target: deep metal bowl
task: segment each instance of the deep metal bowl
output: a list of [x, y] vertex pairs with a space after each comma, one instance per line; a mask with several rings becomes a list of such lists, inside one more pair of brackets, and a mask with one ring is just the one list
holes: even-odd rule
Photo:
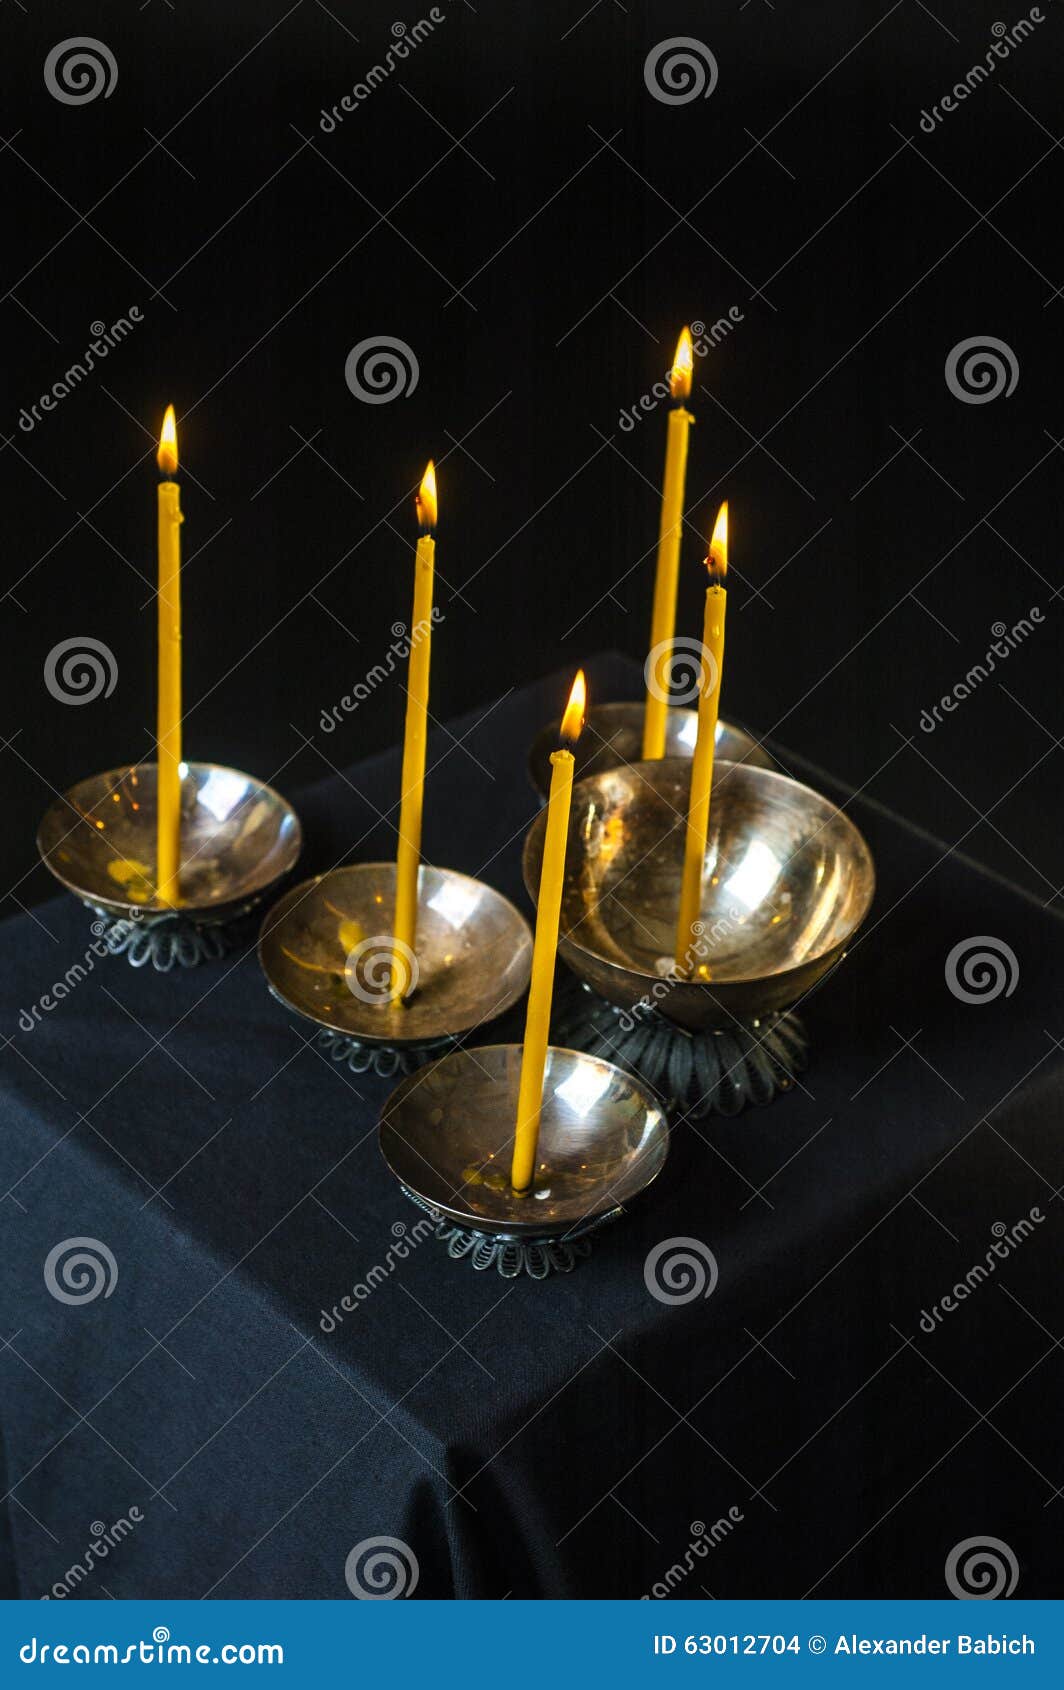
[[453, 1052], [403, 1081], [389, 1097], [382, 1113], [380, 1147], [389, 1168], [402, 1185], [425, 1204], [459, 1224], [485, 1232], [522, 1237], [565, 1233], [628, 1204], [660, 1171], [669, 1149], [665, 1115], [649, 1091], [621, 1069], [596, 1057], [551, 1046], [547, 1056], [535, 1187], [529, 1196], [516, 1197], [509, 1184], [522, 1055], [521, 1045], [497, 1045]]
[[[242, 772], [210, 763], [182, 764], [180, 911], [200, 919], [223, 920], [252, 907], [296, 864], [301, 848], [301, 827], [295, 811], [279, 793]], [[94, 908], [118, 916], [172, 915], [172, 906], [159, 900], [155, 889], [157, 764], [145, 763], [115, 769], [80, 782], [48, 808], [38, 830], [37, 843], [41, 859], [63, 885]]]
[[459, 1036], [505, 1012], [528, 986], [533, 939], [527, 921], [509, 901], [491, 887], [460, 873], [422, 864], [419, 873], [416, 975], [412, 993], [402, 1006], [390, 1002], [392, 943], [390, 932], [395, 899], [395, 862], [353, 864], [307, 881], [289, 891], [264, 917], [257, 950], [270, 990], [282, 1003], [323, 1027], [369, 1043], [397, 1046]]
[[[714, 768], [702, 909], [704, 980], [677, 980], [673, 967], [691, 765], [677, 758], [622, 767], [580, 781], [573, 790], [562, 906], [560, 953], [576, 974], [602, 996], [627, 1010], [648, 1001], [667, 1018], [690, 1031], [720, 1028], [794, 1005], [842, 956], [867, 913], [874, 893], [874, 866], [868, 846], [850, 819], [818, 792], [776, 772], [722, 761]], [[533, 823], [525, 843], [524, 876], [531, 897], [537, 897], [546, 821], [545, 811]]]
[[[641, 762], [645, 707], [643, 703], [621, 702], [591, 706], [574, 752], [576, 781], [624, 764]], [[721, 759], [768, 768], [777, 766], [769, 755], [750, 734], [734, 725], [718, 720], [715, 739], [715, 756]], [[697, 737], [697, 711], [689, 709], [669, 708], [666, 725], [666, 757], [692, 758]], [[531, 782], [543, 798], [549, 791], [551, 776], [550, 756], [559, 744], [559, 722], [546, 725], [533, 740], [528, 763]]]

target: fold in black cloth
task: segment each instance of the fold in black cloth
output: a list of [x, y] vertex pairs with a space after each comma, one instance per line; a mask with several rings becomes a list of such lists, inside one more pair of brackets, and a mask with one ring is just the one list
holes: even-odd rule
[[[1058, 1277], [1063, 1172], [1060, 923], [1036, 904], [861, 797], [849, 807], [875, 853], [880, 887], [868, 924], [844, 964], [803, 1008], [815, 1052], [803, 1084], [765, 1110], [677, 1125], [662, 1178], [573, 1275], [540, 1284], [475, 1273], [426, 1237], [378, 1155], [375, 1127], [390, 1082], [354, 1075], [315, 1049], [311, 1030], [269, 998], [252, 948], [221, 964], [160, 976], [92, 957], [88, 914], [67, 896], [4, 924], [0, 1262], [0, 1380], [10, 1583], [23, 1596], [349, 1597], [346, 1558], [364, 1539], [399, 1538], [418, 1563], [415, 1597], [884, 1596], [944, 1596], [946, 1557], [969, 1538], [991, 1534], [1010, 1548], [1023, 1596], [1050, 1596], [1063, 1506]], [[428, 859], [483, 877], [527, 907], [520, 881], [520, 844], [538, 805], [523, 768], [532, 734], [561, 709], [569, 679], [558, 675], [431, 736], [424, 847]], [[357, 762], [357, 715], [318, 746], [342, 771], [295, 798], [307, 832], [301, 875], [394, 851], [399, 753]], [[720, 1278], [710, 1297], [668, 1307], [648, 1292], [643, 1263], [656, 1244], [692, 1237], [715, 1254]], [[979, 1005], [958, 1000], [944, 978], [951, 947], [975, 935], [994, 935], [1018, 960], [1016, 989]], [[78, 1304], [57, 1300], [45, 1282], [48, 1253], [70, 1238], [100, 1242], [108, 1291]], [[589, 665], [593, 698], [638, 696], [638, 668], [608, 657]], [[86, 975], [27, 1031], [22, 1016], [78, 961]], [[520, 1009], [479, 1038], [520, 1037]], [[340, 1299], [371, 1285], [350, 1313]]]

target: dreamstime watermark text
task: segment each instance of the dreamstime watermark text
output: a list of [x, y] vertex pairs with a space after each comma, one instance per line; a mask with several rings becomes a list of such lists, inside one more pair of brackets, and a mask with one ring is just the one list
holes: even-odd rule
[[920, 729], [927, 734], [933, 733], [938, 725], [943, 725], [945, 715], [952, 714], [986, 680], [995, 672], [998, 662], [1004, 662], [1045, 619], [1040, 607], [1032, 607], [1029, 613], [1010, 628], [1000, 620], [991, 625], [992, 642], [983, 659], [972, 665], [962, 680], [958, 681], [949, 692], [931, 707], [922, 711], [919, 721]]
[[393, 639], [382, 662], [375, 664], [350, 692], [342, 697], [338, 703], [323, 709], [318, 723], [324, 733], [332, 733], [342, 722], [345, 716], [353, 714], [361, 704], [371, 697], [375, 690], [395, 673], [398, 665], [407, 660], [412, 650], [430, 636], [433, 628], [445, 621], [445, 616], [438, 606], [433, 606], [430, 619], [417, 622], [411, 634], [404, 623], [398, 622], [392, 626]]
[[990, 33], [994, 38], [982, 61], [976, 62], [960, 80], [929, 109], [922, 109], [920, 116], [920, 129], [927, 134], [933, 134], [938, 126], [996, 72], [999, 63], [1008, 59], [1013, 49], [1021, 45], [1045, 19], [1042, 9], [1036, 5], [1010, 28], [1002, 22], [993, 23]]
[[435, 1234], [442, 1217], [435, 1213], [418, 1221], [409, 1229], [403, 1221], [393, 1223], [392, 1230], [393, 1241], [385, 1253], [383, 1261], [375, 1264], [330, 1311], [321, 1310], [318, 1324], [323, 1333], [330, 1335], [343, 1323], [344, 1315], [356, 1312], [359, 1306], [367, 1300], [379, 1286], [387, 1281], [402, 1263], [409, 1259], [421, 1242]]
[[929, 1309], [922, 1309], [919, 1322], [920, 1329], [928, 1335], [933, 1335], [949, 1314], [957, 1311], [961, 1304], [996, 1272], [998, 1262], [1007, 1260], [1046, 1218], [1036, 1205], [1022, 1218], [1010, 1227], [1003, 1222], [995, 1222], [991, 1228], [994, 1242], [986, 1252], [982, 1261], [974, 1264], [960, 1280]]
[[99, 319], [90, 323], [90, 333], [93, 337], [83, 354], [68, 367], [49, 389], [28, 407], [24, 407], [19, 413], [18, 424], [21, 430], [28, 434], [44, 419], [44, 415], [55, 410], [129, 334], [144, 318], [139, 306], [134, 305], [129, 308], [127, 315], [118, 318], [109, 326]]
[[95, 1572], [99, 1565], [144, 1519], [144, 1515], [136, 1505], [109, 1527], [103, 1521], [95, 1520], [90, 1527], [91, 1538], [82, 1559], [68, 1568], [61, 1579], [55, 1582], [41, 1600], [64, 1599], [74, 1593], [81, 1584]]
[[[745, 320], [743, 311], [738, 306], [731, 306], [727, 313], [708, 326], [698, 319], [691, 324], [692, 348], [696, 357], [704, 357], [725, 339], [739, 323]], [[618, 427], [625, 432], [632, 432], [644, 415], [652, 413], [660, 403], [671, 399], [670, 370], [631, 406], [621, 411], [618, 418]]]
[[641, 1600], [665, 1599], [720, 1545], [745, 1518], [741, 1509], [733, 1505], [726, 1514], [707, 1526], [702, 1520], [695, 1520], [690, 1527], [691, 1537], [684, 1556], [672, 1564], [660, 1580], [655, 1581], [650, 1590], [642, 1595]]
[[432, 33], [437, 26], [445, 21], [446, 15], [439, 6], [433, 6], [427, 16], [409, 27], [399, 20], [391, 25], [393, 42], [384, 55], [382, 61], [374, 64], [330, 110], [322, 109], [318, 126], [323, 133], [332, 134], [347, 114], [352, 113], [371, 96]]

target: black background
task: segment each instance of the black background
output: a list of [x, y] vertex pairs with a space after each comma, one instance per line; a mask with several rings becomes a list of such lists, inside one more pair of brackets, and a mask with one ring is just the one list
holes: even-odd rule
[[[295, 0], [8, 4], [2, 8], [5, 411], [3, 424], [5, 888], [25, 904], [51, 888], [34, 861], [33, 828], [54, 790], [153, 749], [154, 440], [165, 402], [177, 404], [185, 479], [186, 754], [241, 766], [287, 790], [399, 738], [402, 684], [383, 686], [330, 736], [318, 721], [387, 652], [393, 623], [409, 618], [415, 486], [430, 453], [440, 465], [439, 602], [445, 617], [434, 646], [433, 712], [440, 720], [603, 647], [641, 655], [647, 643], [665, 418], [661, 407], [626, 434], [617, 419], [666, 370], [681, 323], [742, 311], [742, 322], [697, 366], [679, 631], [698, 632], [702, 540], [722, 496], [732, 501], [732, 565], [724, 713], [781, 741], [1050, 900], [1057, 885], [1058, 671], [1059, 346], [1064, 315], [1059, 126], [1060, 8], [930, 137], [918, 120], [989, 48], [992, 23], [1017, 21], [994, 0], [686, 5], [551, 0], [533, 7], [447, 0], [444, 22], [331, 134], [318, 121], [428, 8]], [[41, 74], [49, 48], [74, 34], [101, 37], [119, 65], [111, 96], [73, 107], [53, 99]], [[83, 634], [107, 642], [118, 666], [113, 694], [76, 708], [49, 695], [42, 669], [57, 642]], [[1006, 341], [1020, 368], [1012, 396], [968, 405], [948, 391], [943, 368], [952, 346], [977, 334]], [[699, 37], [720, 65], [712, 97], [672, 106], [650, 96], [643, 62], [671, 35]], [[344, 360], [359, 340], [401, 337], [420, 366], [414, 394], [372, 407], [348, 391]], [[1035, 605], [1046, 622], [942, 727], [922, 734], [919, 717], [985, 654], [993, 621], [1013, 623]], [[113, 321], [137, 304], [144, 322], [29, 435], [17, 418], [89, 345], [93, 320]], [[445, 766], [432, 782], [425, 841], [447, 793]]]

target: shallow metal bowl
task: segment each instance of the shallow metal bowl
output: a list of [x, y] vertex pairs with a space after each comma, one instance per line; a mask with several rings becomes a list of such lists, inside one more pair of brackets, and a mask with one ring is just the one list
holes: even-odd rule
[[412, 993], [402, 1006], [390, 1003], [391, 929], [395, 898], [395, 863], [389, 862], [345, 866], [294, 887], [265, 915], [257, 953], [271, 991], [281, 1002], [321, 1026], [365, 1042], [396, 1046], [458, 1036], [505, 1012], [528, 986], [533, 940], [527, 921], [505, 897], [484, 883], [456, 872], [422, 864], [419, 873], [416, 973]]
[[[621, 765], [641, 762], [645, 707], [643, 703], [605, 703], [590, 708], [574, 752], [576, 781]], [[734, 725], [718, 720], [715, 739], [715, 754], [718, 758], [768, 768], [776, 767], [771, 757], [750, 734]], [[697, 711], [671, 707], [666, 716], [666, 757], [692, 758], [697, 737]], [[529, 753], [529, 774], [533, 784], [543, 798], [549, 791], [551, 776], [550, 755], [559, 745], [559, 723], [551, 723], [538, 733]]]
[[515, 1196], [508, 1183], [522, 1059], [521, 1045], [498, 1045], [451, 1053], [403, 1081], [384, 1104], [379, 1144], [390, 1170], [406, 1189], [446, 1218], [480, 1231], [522, 1237], [578, 1231], [580, 1223], [625, 1206], [657, 1176], [668, 1152], [666, 1117], [651, 1093], [623, 1070], [596, 1057], [554, 1047], [548, 1049], [534, 1191], [525, 1197]]
[[[210, 763], [182, 764], [180, 910], [186, 914], [219, 921], [254, 905], [296, 864], [301, 848], [301, 827], [295, 811], [276, 791], [242, 772]], [[157, 764], [145, 763], [115, 769], [80, 782], [48, 808], [38, 830], [37, 845], [43, 862], [69, 890], [96, 909], [119, 916], [172, 914], [172, 906], [159, 900], [155, 889]]]
[[[678, 980], [673, 968], [691, 766], [681, 759], [668, 759], [623, 767], [580, 781], [573, 790], [561, 919], [560, 954], [578, 976], [606, 999], [628, 1010], [645, 1001], [687, 1030], [716, 1029], [791, 1006], [838, 960], [868, 912], [874, 892], [874, 866], [868, 846], [850, 819], [818, 792], [774, 771], [721, 761], [714, 769], [701, 918], [703, 978]], [[531, 896], [537, 896], [547, 817], [543, 811], [526, 837], [523, 874]]]

